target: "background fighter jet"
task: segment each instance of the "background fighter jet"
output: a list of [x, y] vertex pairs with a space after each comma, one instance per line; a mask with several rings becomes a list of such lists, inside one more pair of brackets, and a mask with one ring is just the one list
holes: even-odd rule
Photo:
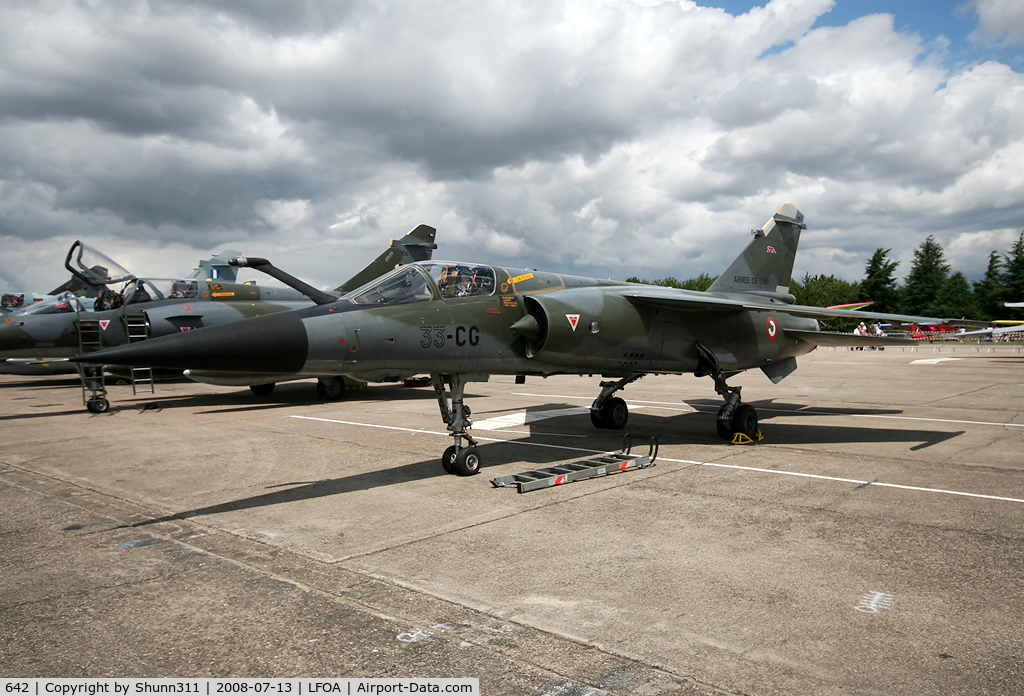
[[[239, 253], [228, 250], [200, 263], [193, 273], [179, 280], [139, 279], [111, 259], [80, 242], [72, 244], [64, 263], [80, 286], [99, 289], [95, 298], [81, 298], [66, 289], [46, 301], [0, 317], [0, 358], [13, 359], [7, 371], [18, 373], [47, 373], [59, 369], [61, 359], [79, 354], [82, 350], [77, 320], [98, 320], [101, 344], [105, 347], [128, 344], [130, 324], [142, 328], [143, 336], [156, 337], [312, 305], [311, 295], [335, 301], [351, 280], [331, 293], [324, 293], [290, 278], [292, 284], [302, 286], [302, 290], [237, 283], [238, 267], [227, 263]], [[389, 247], [354, 278], [374, 278], [402, 264], [431, 258], [436, 230], [423, 224]], [[324, 399], [341, 398], [345, 385], [340, 376], [332, 375], [318, 383], [318, 391]], [[257, 393], [270, 393], [274, 380], [236, 381], [226, 383], [251, 385]], [[74, 365], [63, 363], [74, 372]]]
[[[479, 471], [480, 455], [470, 433], [470, 412], [463, 399], [466, 382], [485, 380], [488, 375], [602, 374], [607, 378], [589, 413], [597, 428], [622, 429], [629, 417], [625, 401], [613, 394], [648, 373], [688, 373], [710, 377], [725, 402], [718, 413], [717, 430], [724, 439], [739, 433], [756, 436], [758, 420], [754, 407], [740, 402], [740, 387], [728, 386], [727, 379], [744, 370], [760, 368], [775, 384], [797, 369], [796, 358], [820, 345], [890, 345], [913, 341], [821, 331], [818, 318], [849, 315], [850, 311], [795, 305], [788, 288], [804, 216], [787, 203], [755, 234], [752, 242], [706, 293], [497, 267], [477, 263], [427, 262], [401, 267], [329, 304], [252, 319], [236, 327], [216, 327], [94, 353], [78, 360], [127, 365], [149, 365], [220, 373], [348, 375], [370, 380], [398, 369], [431, 374], [443, 419], [455, 442], [441, 457], [445, 469], [465, 476]], [[944, 320], [860, 311], [857, 316], [897, 323]]]

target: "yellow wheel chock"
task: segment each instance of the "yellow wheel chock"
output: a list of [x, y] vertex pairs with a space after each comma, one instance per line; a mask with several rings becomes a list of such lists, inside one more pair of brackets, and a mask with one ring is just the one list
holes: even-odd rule
[[736, 432], [731, 440], [731, 444], [738, 445], [756, 444], [758, 442], [764, 439], [760, 430], [757, 430], [753, 439], [742, 432]]

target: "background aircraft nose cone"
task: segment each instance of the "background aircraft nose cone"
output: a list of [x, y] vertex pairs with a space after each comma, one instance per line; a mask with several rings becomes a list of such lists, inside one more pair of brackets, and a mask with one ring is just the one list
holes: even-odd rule
[[299, 372], [306, 361], [308, 349], [308, 338], [301, 318], [292, 310], [223, 324], [142, 341], [101, 351], [71, 359], [76, 362], [91, 362], [114, 365], [144, 366], [157, 368], [255, 372], [282, 374]]

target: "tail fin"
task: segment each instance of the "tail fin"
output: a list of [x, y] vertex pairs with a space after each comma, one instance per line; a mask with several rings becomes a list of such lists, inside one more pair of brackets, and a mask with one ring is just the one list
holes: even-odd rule
[[207, 259], [199, 261], [197, 267], [186, 277], [200, 279], [217, 279], [232, 283], [237, 282], [238, 269], [229, 264], [230, 259], [240, 256], [241, 252], [234, 250], [228, 249], [220, 252]]
[[416, 261], [429, 260], [437, 246], [434, 242], [436, 229], [422, 223], [401, 239], [392, 241], [391, 247], [358, 273], [335, 290], [344, 294], [376, 278], [399, 265]]
[[743, 252], [709, 288], [707, 292], [738, 293], [749, 293], [787, 295], [801, 230], [806, 228], [803, 214], [792, 204], [787, 203], [759, 230], [753, 230], [754, 239]]

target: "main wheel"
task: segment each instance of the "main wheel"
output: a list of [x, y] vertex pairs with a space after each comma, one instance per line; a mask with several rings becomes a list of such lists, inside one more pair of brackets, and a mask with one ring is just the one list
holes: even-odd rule
[[470, 476], [479, 473], [481, 465], [481, 460], [476, 447], [471, 446], [459, 450], [455, 457], [453, 465], [454, 473], [460, 476]]
[[626, 425], [629, 413], [627, 404], [623, 399], [615, 397], [606, 401], [602, 407], [601, 411], [602, 419], [608, 429], [621, 429]]
[[591, 421], [595, 428], [602, 429], [608, 428], [603, 419], [602, 411], [591, 409], [590, 414]]
[[335, 401], [342, 398], [345, 391], [345, 384], [341, 377], [332, 377], [325, 379], [319, 379], [317, 385], [317, 393], [322, 400], [329, 401]]
[[454, 465], [456, 453], [457, 451], [455, 446], [451, 446], [445, 450], [441, 460], [443, 469], [450, 474], [454, 473]]
[[248, 388], [257, 396], [265, 396], [271, 394], [274, 390], [277, 384], [273, 383], [268, 383], [266, 384], [252, 385]]
[[748, 404], [741, 404], [736, 410], [732, 424], [733, 432], [741, 433], [752, 439], [754, 439], [758, 429], [758, 420], [755, 408]]
[[86, 404], [86, 408], [91, 412], [97, 414], [105, 413], [109, 408], [109, 403], [107, 399], [103, 397], [92, 397]]

